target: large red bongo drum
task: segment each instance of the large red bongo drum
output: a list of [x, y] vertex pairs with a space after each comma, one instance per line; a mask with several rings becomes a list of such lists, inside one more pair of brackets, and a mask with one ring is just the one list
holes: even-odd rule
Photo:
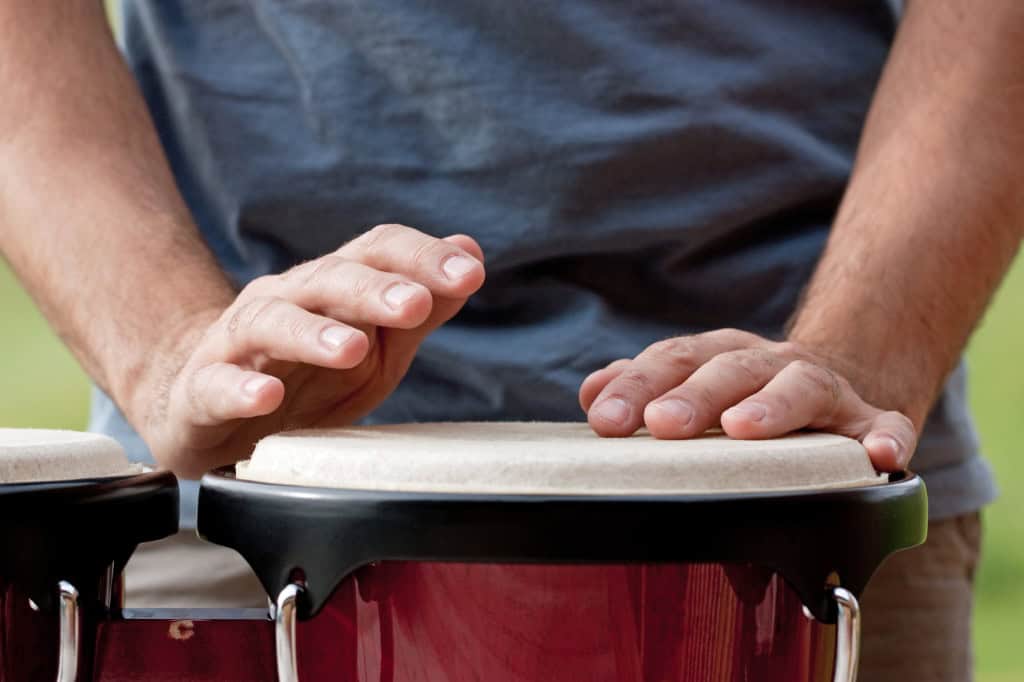
[[178, 489], [176, 479], [168, 472], [149, 472], [129, 463], [117, 442], [99, 435], [61, 431], [0, 429], [0, 682], [20, 682], [55, 679], [59, 682], [91, 679], [96, 623], [120, 611], [120, 573], [138, 543], [163, 538], [178, 530]]
[[286, 433], [261, 441], [249, 462], [205, 476], [200, 493], [199, 531], [205, 538], [240, 551], [276, 600], [275, 629], [278, 680], [455, 681], [587, 680], [701, 682], [855, 680], [858, 648], [858, 598], [877, 566], [892, 552], [921, 543], [927, 530], [926, 493], [915, 475], [876, 476], [860, 443], [834, 435], [806, 434], [770, 441], [734, 441], [714, 435], [690, 441], [657, 441], [641, 434], [627, 439], [598, 439], [584, 424], [429, 424]]

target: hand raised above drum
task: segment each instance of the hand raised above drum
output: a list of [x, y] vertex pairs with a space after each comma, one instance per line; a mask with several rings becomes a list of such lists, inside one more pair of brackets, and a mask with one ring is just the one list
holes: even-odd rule
[[918, 435], [911, 420], [899, 412], [882, 410], [867, 403], [825, 357], [794, 342], [774, 342], [747, 332], [725, 329], [697, 335], [673, 338], [653, 344], [632, 359], [620, 359], [588, 376], [580, 388], [580, 402], [594, 431], [603, 436], [628, 436], [645, 424], [654, 437], [666, 439], [694, 437], [719, 424], [729, 436], [741, 439], [771, 438], [804, 428], [836, 433], [861, 440], [877, 470], [894, 471], [905, 469], [915, 448]]
[[381, 403], [404, 376], [421, 341], [434, 329], [452, 317], [484, 282], [483, 253], [473, 238], [459, 235], [438, 239], [405, 226], [381, 224], [332, 253], [280, 274], [258, 278], [245, 287], [228, 308], [197, 319], [180, 336], [178, 368], [152, 389], [161, 398], [138, 427], [159, 462], [183, 476], [198, 476], [210, 468], [246, 457], [260, 437], [289, 427], [349, 425]]

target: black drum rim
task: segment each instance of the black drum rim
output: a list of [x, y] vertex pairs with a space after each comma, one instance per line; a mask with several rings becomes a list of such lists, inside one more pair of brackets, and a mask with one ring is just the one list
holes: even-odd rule
[[178, 531], [179, 491], [176, 477], [169, 471], [153, 470], [119, 476], [56, 481], [0, 483], [0, 581], [17, 585], [42, 608], [53, 608], [59, 581], [68, 581], [83, 593], [83, 600], [91, 599], [94, 584], [113, 565], [115, 578], [139, 543], [165, 538]]
[[812, 615], [824, 622], [835, 622], [836, 612], [830, 589], [836, 575], [842, 586], [858, 597], [877, 568], [890, 554], [923, 543], [927, 532], [927, 493], [921, 478], [907, 471], [886, 484], [844, 489], [726, 493], [617, 495], [511, 495], [353, 490], [237, 480], [230, 465], [206, 474], [200, 487], [198, 529], [200, 536], [238, 551], [252, 567], [269, 595], [276, 595], [299, 574], [306, 580], [298, 612], [301, 620], [317, 614], [342, 579], [366, 564], [389, 560], [515, 563], [743, 562], [776, 570], [797, 592]]

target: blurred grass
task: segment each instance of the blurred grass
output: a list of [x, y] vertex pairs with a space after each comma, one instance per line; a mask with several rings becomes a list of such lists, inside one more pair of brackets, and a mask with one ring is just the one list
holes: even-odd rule
[[88, 381], [66, 348], [49, 328], [4, 262], [0, 258], [0, 330], [0, 369], [4, 390], [0, 390], [0, 426], [20, 426], [68, 428], [82, 429], [86, 426], [88, 409]]
[[1024, 462], [1021, 458], [1021, 444], [1024, 433], [1024, 367], [1020, 357], [1024, 347], [1024, 258], [1019, 257], [970, 345], [968, 358], [972, 372], [971, 403], [981, 433], [983, 449], [995, 468], [1002, 496], [985, 514], [985, 552], [978, 580], [979, 585], [975, 629], [979, 682], [1024, 682], [1024, 587], [1024, 517], [1018, 505], [1024, 492]]
[[[981, 433], [984, 450], [995, 467], [1003, 496], [986, 513], [985, 557], [980, 571], [975, 633], [979, 682], [1024, 682], [1024, 624], [1024, 516], [1016, 506], [1024, 489], [1024, 467], [1019, 454], [1024, 418], [1024, 365], [1020, 358], [1024, 343], [1024, 258], [1019, 258], [971, 343], [968, 356], [972, 371], [971, 400]], [[0, 376], [4, 377], [6, 390], [0, 391], [0, 426], [19, 426], [83, 428], [87, 417], [88, 383], [73, 359], [51, 331], [5, 265], [0, 260], [0, 318], [4, 335], [0, 336]]]

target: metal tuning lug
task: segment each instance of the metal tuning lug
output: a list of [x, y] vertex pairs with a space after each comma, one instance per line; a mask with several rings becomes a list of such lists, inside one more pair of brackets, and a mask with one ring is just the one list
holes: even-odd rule
[[59, 581], [59, 650], [57, 682], [75, 682], [78, 671], [80, 644], [80, 617], [78, 600], [79, 594], [76, 588], [67, 581]]
[[302, 592], [302, 587], [294, 582], [283, 588], [278, 595], [274, 612], [277, 673], [279, 682], [298, 682], [298, 678], [295, 635], [296, 631], [296, 603], [299, 596]]
[[834, 587], [831, 594], [837, 605], [838, 613], [836, 632], [836, 639], [835, 662], [833, 682], [856, 682], [860, 649], [860, 608], [857, 600], [852, 593], [841, 587]]

